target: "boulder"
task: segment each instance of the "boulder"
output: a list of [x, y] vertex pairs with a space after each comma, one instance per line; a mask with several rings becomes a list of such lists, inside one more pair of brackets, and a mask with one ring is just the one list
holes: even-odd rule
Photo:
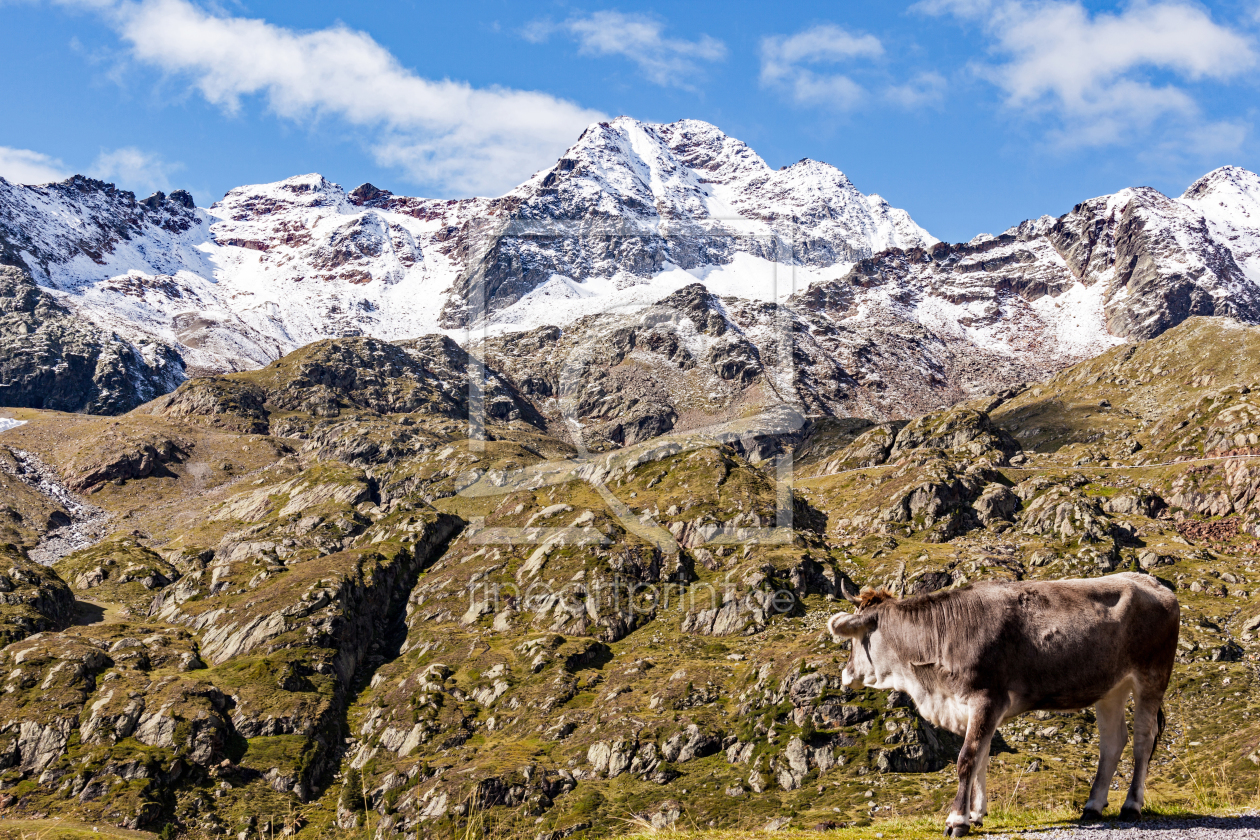
[[1103, 509], [1107, 512], [1115, 515], [1155, 517], [1166, 505], [1163, 499], [1157, 495], [1149, 492], [1142, 491], [1118, 494], [1106, 500], [1103, 505]]
[[998, 521], [1012, 521], [1021, 502], [1011, 489], [999, 484], [989, 484], [972, 505], [981, 523], [988, 525]]
[[682, 730], [675, 733], [661, 744], [660, 755], [664, 760], [673, 763], [685, 763], [695, 758], [708, 756], [721, 750], [721, 739], [715, 735], [705, 733], [694, 723]]
[[994, 423], [987, 413], [961, 408], [952, 409], [922, 416], [905, 425], [898, 433], [888, 456], [892, 460], [913, 449], [928, 448], [940, 449], [965, 458], [987, 458], [997, 465], [1006, 465], [1012, 456], [1022, 451], [1017, 441]]

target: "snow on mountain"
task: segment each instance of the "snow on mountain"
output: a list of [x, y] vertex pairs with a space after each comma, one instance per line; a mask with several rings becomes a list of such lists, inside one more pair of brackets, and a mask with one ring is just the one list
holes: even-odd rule
[[[1194, 315], [1223, 315], [1260, 322], [1260, 293], [1239, 265], [1255, 228], [1246, 228], [1250, 179], [1235, 173], [1229, 193], [1220, 184], [1214, 194], [1230, 227], [1226, 236], [1189, 201], [1169, 198], [1149, 188], [1136, 188], [1082, 202], [1062, 217], [1028, 220], [996, 236], [978, 236], [967, 244], [888, 249], [852, 264], [794, 268], [816, 276], [788, 299], [721, 292], [709, 283], [685, 288], [640, 311], [594, 313], [564, 331], [513, 333], [483, 343], [487, 362], [521, 384], [550, 417], [571, 412], [589, 435], [620, 443], [742, 412], [767, 398], [793, 402], [809, 412], [842, 416], [907, 417], [1044, 378], [1067, 366], [1129, 340], [1152, 337]], [[739, 146], [714, 143], [693, 162], [737, 160], [744, 180], [757, 178]], [[729, 188], [723, 197], [729, 207], [739, 192]]]
[[[1150, 188], [1135, 188], [1083, 202], [1061, 217], [1025, 221], [998, 236], [981, 235], [962, 245], [939, 244], [924, 250], [889, 250], [859, 263], [845, 276], [815, 284], [787, 302], [795, 311], [809, 313], [811, 337], [867, 390], [866, 401], [888, 412], [928, 409], [970, 396], [1041, 378], [1126, 340], [1151, 338], [1194, 315], [1230, 316], [1252, 323], [1260, 322], [1257, 245], [1260, 240], [1260, 178], [1244, 170], [1229, 168], [1206, 175], [1180, 199], [1171, 199]], [[899, 361], [879, 357], [874, 348], [916, 341], [920, 351]], [[921, 375], [905, 377], [917, 365]], [[901, 380], [890, 384], [890, 371]]]
[[712, 217], [756, 221], [775, 227], [775, 233], [796, 235], [794, 244], [808, 264], [824, 266], [861, 259], [888, 248], [927, 247], [939, 241], [915, 224], [906, 211], [894, 208], [878, 195], [863, 196], [841, 171], [827, 164], [807, 159], [775, 171], [742, 142], [726, 136], [709, 124], [692, 119], [659, 127], [672, 152], [705, 183], [704, 190]]
[[43, 284], [62, 290], [78, 289], [134, 269], [149, 275], [170, 274], [186, 268], [207, 273], [211, 270], [196, 247], [209, 237], [206, 214], [194, 207], [191, 195], [181, 189], [168, 196], [158, 193], [143, 201], [136, 201], [133, 194], [79, 175], [60, 183], [37, 186], [12, 185], [0, 177], [0, 235], [6, 263], [25, 265]]
[[[524, 328], [534, 323], [542, 301], [592, 312], [592, 295], [613, 309], [639, 308], [700, 278], [716, 292], [764, 300], [781, 299], [820, 277], [819, 270], [846, 266], [888, 247], [924, 247], [937, 241], [878, 196], [864, 196], [833, 166], [806, 160], [780, 170], [772, 169], [746, 145], [704, 122], [686, 120], [666, 125], [645, 124], [625, 117], [590, 126], [550, 171], [539, 173], [499, 202], [504, 214], [497, 229], [474, 241], [469, 250], [480, 257], [458, 281], [443, 312], [443, 325], [450, 328], [495, 322]], [[586, 285], [595, 277], [607, 282]]]
[[[935, 242], [904, 213], [860, 192], [835, 168], [808, 160], [776, 172], [744, 145], [707, 124], [690, 120], [662, 127], [622, 118], [591, 126], [557, 164], [501, 198], [446, 201], [401, 197], [365, 184], [351, 193], [315, 174], [234, 189], [208, 210], [194, 209], [185, 192], [138, 201], [130, 194], [84, 178], [42, 188], [3, 184], [0, 203], [11, 258], [95, 322], [136, 339], [153, 338], [178, 348], [192, 372], [252, 368], [320, 337], [365, 334], [398, 340], [444, 329], [462, 340], [464, 327], [475, 324], [492, 332], [570, 321], [590, 312], [640, 308], [700, 278], [722, 293], [772, 300], [820, 278], [818, 269], [870, 256], [886, 246], [915, 247]], [[469, 316], [469, 299], [485, 304]]]
[[205, 246], [224, 297], [232, 301], [234, 310], [259, 332], [270, 336], [284, 352], [318, 339], [345, 335], [369, 335], [394, 340], [436, 331], [441, 296], [461, 268], [458, 260], [443, 252], [440, 239], [450, 227], [466, 223], [481, 201], [452, 202], [408, 200], [405, 212], [362, 205], [336, 185], [313, 173], [276, 183], [234, 189], [210, 209], [212, 240]]
[[[1085, 201], [1058, 219], [1045, 216], [958, 246], [941, 243], [878, 195], [864, 195], [836, 168], [810, 159], [775, 170], [742, 142], [701, 121], [649, 124], [624, 118], [590, 126], [556, 164], [502, 197], [442, 200], [397, 196], [366, 183], [348, 193], [316, 173], [233, 190], [207, 210], [195, 208], [183, 191], [144, 199], [87, 178], [30, 188], [0, 181], [0, 261], [25, 268], [58, 304], [152, 357], [158, 347], [178, 354], [189, 374], [258, 367], [316, 339], [364, 334], [394, 341], [436, 332], [473, 343], [556, 324], [569, 332], [633, 329], [656, 336], [662, 300], [699, 282], [712, 304], [729, 325], [711, 339], [685, 316], [672, 318], [715, 372], [750, 369], [770, 391], [819, 411], [886, 415], [918, 412], [1047, 374], [1125, 340], [1150, 337], [1197, 313], [1260, 321], [1260, 177], [1232, 166], [1207, 174], [1177, 200], [1141, 187]], [[777, 382], [775, 330], [787, 324], [803, 364], [798, 384]], [[739, 402], [728, 390], [751, 387], [742, 375], [733, 384], [697, 385], [696, 407], [717, 392], [726, 407]], [[723, 353], [756, 359], [733, 367]]]
[[1260, 176], [1240, 167], [1226, 166], [1214, 170], [1193, 183], [1181, 197], [1181, 201], [1206, 217], [1213, 239], [1224, 244], [1253, 282], [1260, 283]]

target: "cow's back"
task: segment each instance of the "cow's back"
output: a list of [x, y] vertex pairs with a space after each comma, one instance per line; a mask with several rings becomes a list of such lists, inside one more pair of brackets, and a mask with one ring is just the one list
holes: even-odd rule
[[1028, 698], [1031, 708], [1074, 709], [1089, 705], [1127, 675], [1172, 666], [1179, 627], [1179, 606], [1174, 595], [1148, 575], [1124, 573], [1093, 579], [1012, 583], [999, 586], [1005, 591], [1002, 630], [978, 664], [978, 685], [1005, 689]]
[[1123, 573], [1100, 578], [1056, 581], [982, 582], [963, 589], [912, 598], [891, 606], [890, 621], [881, 623], [901, 659], [915, 664], [915, 678], [926, 692], [962, 698], [979, 691], [1009, 692], [1021, 698], [1024, 709], [1078, 709], [1091, 704], [1129, 673], [1152, 668], [1172, 668], [1179, 622], [1179, 608], [1175, 596], [1147, 574]]

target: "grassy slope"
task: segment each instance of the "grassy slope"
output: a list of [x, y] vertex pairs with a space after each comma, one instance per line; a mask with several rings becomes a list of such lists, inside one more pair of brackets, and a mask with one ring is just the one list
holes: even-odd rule
[[[805, 594], [800, 613], [777, 617], [754, 635], [716, 638], [683, 633], [679, 626], [710, 590], [732, 581], [741, 595], [782, 580], [806, 557], [864, 584], [913, 584], [925, 574], [947, 572], [956, 584], [985, 577], [1098, 575], [1097, 544], [1003, 525], [974, 529], [945, 543], [930, 542], [925, 528], [841, 525], [878, 512], [932, 468], [966, 470], [965, 459], [947, 454], [799, 480], [796, 491], [828, 519], [824, 535], [801, 532], [792, 544], [711, 550], [714, 569], [695, 562], [695, 582], [642, 627], [595, 650], [591, 636], [604, 630], [518, 617], [510, 633], [495, 633], [490, 614], [464, 624], [467, 582], [478, 572], [507, 584], [536, 546], [486, 546], [461, 538], [418, 580], [401, 654], [383, 653], [353, 685], [344, 729], [370, 748], [383, 732], [359, 734], [377, 709], [409, 726], [429, 719], [436, 735], [409, 757], [378, 750], [362, 767], [370, 789], [394, 773], [412, 773], [411, 781], [378, 802], [386, 814], [448, 781], [583, 766], [591, 743], [634, 735], [659, 742], [688, 723], [754, 740], [768, 761], [801, 729], [756, 688], [763, 665], [771, 688], [789, 674], [812, 669], [834, 675], [847, 655], [823, 637], [821, 623], [838, 606], [820, 594]], [[1142, 464], [1205, 455], [1260, 429], [1248, 421], [1249, 383], [1260, 379], [1258, 333], [1196, 319], [1145, 346], [1115, 349], [997, 407], [992, 417], [1031, 452], [1031, 466], [996, 468], [996, 482], [1015, 486], [1039, 474], [1088, 504], [1148, 488], [1168, 498], [1187, 467]], [[1260, 580], [1249, 534], [1213, 541], [1187, 541], [1171, 518], [1110, 517], [1134, 525], [1135, 541], [1118, 546], [1120, 569], [1148, 549], [1173, 561], [1153, 571], [1178, 584], [1184, 619], [1182, 656], [1168, 700], [1170, 727], [1156, 759], [1150, 797], [1157, 809], [1209, 811], [1253, 802], [1260, 780], [1255, 754], [1260, 742], [1254, 644], [1240, 628], [1255, 613]], [[90, 500], [113, 513], [120, 561], [134, 538], [165, 556], [187, 556], [259, 525], [258, 541], [283, 540], [299, 516], [278, 517], [296, 479], [320, 486], [366, 481], [364, 468], [338, 464], [292, 440], [216, 429], [144, 415], [105, 419], [24, 410], [31, 423], [5, 434], [4, 442], [37, 452], [50, 463], [85, 465], [110, 451], [109, 439], [179, 438], [191, 454], [163, 475], [102, 486]], [[528, 836], [590, 821], [592, 835], [635, 831], [635, 819], [672, 798], [684, 805], [680, 825], [756, 830], [778, 816], [803, 829], [826, 822], [875, 824], [864, 831], [911, 838], [932, 831], [954, 787], [953, 772], [882, 774], [868, 771], [887, 734], [911, 719], [879, 693], [863, 692], [848, 701], [877, 713], [872, 728], [838, 750], [846, 766], [808, 777], [800, 789], [729, 797], [726, 788], [747, 782], [749, 767], [729, 764], [721, 753], [676, 766], [682, 776], [665, 786], [629, 776], [587, 780], [536, 816], [526, 807], [489, 809], [471, 827], [489, 836]], [[587, 509], [612, 547], [557, 549], [540, 575], [560, 582], [608, 569], [618, 549], [649, 550], [640, 538], [625, 532], [590, 484], [574, 482], [473, 499], [451, 495], [462, 469], [521, 466], [568, 450], [528, 428], [505, 429], [480, 453], [459, 440], [459, 423], [422, 421], [411, 455], [365, 468], [379, 484], [429, 496], [438, 510], [498, 527], [520, 526], [549, 505], [571, 506], [551, 524], [567, 525]], [[993, 757], [990, 788], [997, 810], [990, 827], [1042, 825], [1069, 817], [1082, 801], [1098, 755], [1090, 713], [1017, 719], [1002, 730], [1011, 751]], [[773, 490], [763, 474], [726, 450], [709, 448], [642, 465], [610, 483], [624, 504], [664, 521], [772, 512]], [[275, 687], [284, 674], [334, 653], [300, 646], [247, 654], [185, 675], [172, 663], [143, 669], [115, 666], [121, 684], [137, 692], [164, 676], [211, 682], [253, 710], [312, 715], [332, 702], [334, 685], [313, 674], [295, 693]], [[304, 836], [334, 836], [339, 784], [307, 805], [263, 782], [187, 778], [167, 807], [182, 815], [208, 808], [232, 834], [252, 815], [276, 819], [304, 813]], [[330, 571], [350, 575], [358, 556], [296, 547], [313, 558], [282, 571], [259, 558], [226, 575], [227, 589], [185, 603], [190, 617], [216, 606], [269, 611], [297, 600]], [[77, 593], [100, 603], [109, 618], [65, 633], [65, 644], [165, 634], [173, 654], [199, 642], [188, 626], [142, 615], [145, 594], [130, 585]], [[307, 760], [308, 737], [276, 734], [229, 744], [228, 757], [250, 771], [291, 771]], [[324, 454], [369, 435], [397, 442], [403, 417], [345, 412], [333, 421], [290, 414], [318, 431]], [[24, 810], [106, 817], [127, 797], [81, 804], [7, 772], [0, 784], [24, 797]], [[827, 423], [801, 453], [800, 473], [816, 475], [866, 429]], [[70, 759], [95, 769], [139, 753], [166, 767], [180, 750], [150, 750], [125, 737], [113, 745], [72, 745]], [[373, 533], [392, 532], [398, 519], [337, 504], [307, 511], [344, 530], [358, 516]], [[408, 679], [439, 661], [451, 670], [435, 709]], [[496, 705], [469, 700], [500, 664], [510, 688]], [[213, 518], [235, 500], [262, 493], [266, 508], [248, 520]], [[470, 836], [467, 820], [448, 818], [430, 827], [437, 836]], [[99, 547], [62, 561], [67, 572], [99, 561]], [[1205, 493], [1222, 488], [1220, 470], [1193, 476]], [[1243, 661], [1212, 660], [1231, 642], [1244, 650]], [[545, 730], [563, 720], [577, 727], [560, 741]], [[163, 797], [136, 789], [131, 807]], [[549, 652], [537, 674], [530, 667], [539, 649]], [[249, 585], [267, 567], [275, 576]]]
[[95, 840], [154, 840], [155, 834], [148, 832], [123, 829], [106, 825], [95, 825], [69, 818], [23, 819], [0, 817], [0, 840], [86, 840], [91, 837]]

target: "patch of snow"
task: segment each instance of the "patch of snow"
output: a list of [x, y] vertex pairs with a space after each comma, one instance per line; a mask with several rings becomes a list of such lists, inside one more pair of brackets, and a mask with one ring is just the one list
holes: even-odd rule
[[[770, 302], [781, 302], [813, 283], [843, 275], [848, 267], [823, 270], [776, 262], [745, 253], [737, 253], [730, 264], [687, 269], [667, 264], [664, 270], [648, 278], [620, 274], [610, 278], [593, 277], [580, 282], [555, 274], [510, 306], [496, 312], [491, 323], [475, 331], [477, 335], [495, 335], [532, 329], [543, 324], [563, 327], [585, 317], [604, 314], [632, 314], [699, 280], [714, 295]], [[451, 331], [453, 339], [463, 332]]]
[[1100, 282], [1088, 286], [1078, 282], [1056, 297], [1044, 296], [1032, 302], [1031, 306], [1052, 332], [1063, 353], [1084, 357], [1096, 355], [1115, 345], [1124, 343], [1123, 339], [1110, 335], [1106, 327], [1106, 318], [1103, 307], [1106, 293], [1105, 285]]

